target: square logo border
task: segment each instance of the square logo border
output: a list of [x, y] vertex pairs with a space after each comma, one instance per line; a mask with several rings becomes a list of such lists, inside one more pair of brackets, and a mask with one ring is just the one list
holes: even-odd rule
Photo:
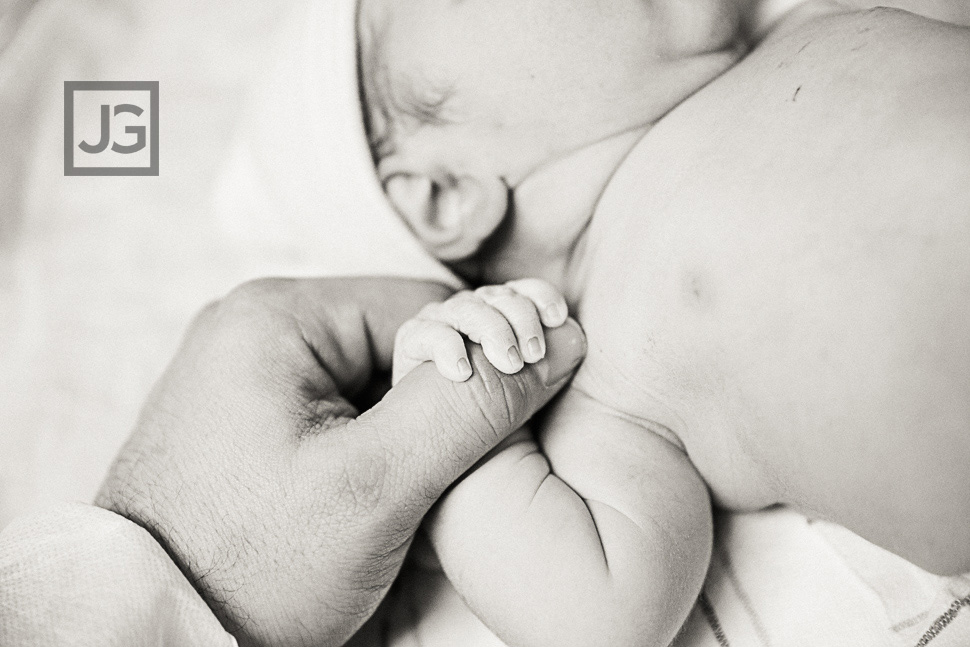
[[[64, 176], [159, 176], [159, 81], [64, 81]], [[77, 91], [148, 91], [150, 95], [150, 167], [74, 167], [74, 93]]]

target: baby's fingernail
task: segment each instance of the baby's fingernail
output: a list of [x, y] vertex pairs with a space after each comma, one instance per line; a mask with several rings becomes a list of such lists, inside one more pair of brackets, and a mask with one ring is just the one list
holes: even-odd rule
[[523, 365], [523, 361], [518, 350], [515, 346], [511, 346], [508, 351], [508, 358], [511, 365], [514, 370], [520, 369]]
[[561, 310], [557, 304], [550, 304], [545, 309], [545, 313], [549, 321], [560, 321], [562, 318], [562, 314]]
[[467, 358], [462, 357], [457, 363], [458, 374], [462, 379], [466, 379], [471, 376], [472, 370], [469, 362]]
[[527, 347], [530, 357], [536, 360], [541, 359], [542, 355], [542, 351], [540, 343], [538, 337], [531, 337], [527, 343]]

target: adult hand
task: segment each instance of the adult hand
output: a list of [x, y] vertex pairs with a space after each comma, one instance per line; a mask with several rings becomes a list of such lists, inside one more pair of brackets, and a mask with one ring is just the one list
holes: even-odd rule
[[475, 376], [466, 383], [450, 383], [428, 363], [412, 372], [375, 406], [360, 415], [350, 401], [367, 391], [377, 373], [389, 371], [396, 328], [429, 301], [446, 298], [448, 289], [433, 284], [392, 279], [351, 279], [343, 280], [266, 280], [247, 284], [204, 310], [194, 323], [176, 357], [151, 394], [133, 434], [113, 466], [97, 502], [147, 528], [166, 549], [241, 644], [304, 645], [341, 645], [370, 617], [392, 583], [424, 514], [443, 492], [471, 466], [539, 409], [567, 382], [586, 349], [581, 330], [573, 323], [549, 332], [547, 358], [511, 377], [496, 372], [477, 347], [470, 350]]

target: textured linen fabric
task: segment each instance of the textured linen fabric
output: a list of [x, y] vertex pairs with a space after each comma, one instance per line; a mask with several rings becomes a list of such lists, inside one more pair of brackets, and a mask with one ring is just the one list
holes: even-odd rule
[[163, 647], [234, 647], [237, 641], [225, 631], [195, 590], [148, 532], [111, 512], [80, 504], [64, 504], [17, 519], [0, 534], [0, 645], [12, 647]]
[[[832, 524], [811, 521], [784, 508], [749, 514], [717, 514], [717, 532], [710, 570], [700, 599], [672, 647], [915, 647], [933, 625], [957, 608], [956, 613], [927, 644], [933, 647], [958, 647], [970, 645], [970, 577], [936, 577]], [[504, 647], [468, 610], [442, 573], [423, 570], [407, 573], [395, 592], [384, 630], [391, 647], [450, 647], [460, 635], [462, 647]]]

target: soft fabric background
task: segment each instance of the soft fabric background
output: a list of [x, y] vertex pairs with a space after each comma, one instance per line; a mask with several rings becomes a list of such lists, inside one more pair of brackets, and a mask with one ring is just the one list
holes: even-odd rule
[[[172, 354], [189, 319], [202, 305], [249, 278], [266, 275], [389, 273], [448, 279], [448, 274], [422, 254], [394, 219], [364, 208], [327, 208], [328, 186], [314, 186], [312, 168], [276, 168], [287, 160], [265, 158], [252, 143], [261, 116], [251, 100], [294, 66], [276, 56], [294, 40], [287, 15], [297, 0], [165, 0], [0, 0], [0, 529], [15, 517], [63, 500], [90, 501], [136, 417], [140, 403]], [[933, 577], [835, 527], [782, 510], [719, 518], [717, 546], [704, 597], [677, 644], [691, 647], [760, 646], [912, 646], [953, 601], [970, 593], [970, 579]], [[113, 609], [118, 598], [106, 594], [113, 581], [126, 588], [129, 574], [149, 579], [193, 610], [200, 603], [140, 531], [109, 514], [82, 507], [61, 507], [17, 523], [0, 541], [0, 612], [22, 613], [36, 621], [15, 629], [50, 628], [59, 609], [67, 632], [45, 641], [17, 639], [17, 644], [132, 644], [92, 635], [83, 640], [70, 612], [73, 600], [83, 600], [88, 614]], [[161, 88], [160, 178], [64, 177], [62, 154], [64, 80], [158, 80]], [[454, 645], [459, 626], [463, 645], [492, 644], [444, 583], [431, 576], [403, 583], [392, 637], [401, 645]], [[970, 645], [970, 611], [963, 611], [932, 645]], [[307, 111], [282, 107], [279, 116], [298, 128], [305, 119], [327, 119], [326, 105]], [[134, 562], [122, 569], [102, 551], [107, 536]], [[298, 179], [282, 196], [265, 187], [266, 173]], [[207, 624], [210, 619], [183, 614], [183, 620]], [[157, 598], [145, 598], [140, 608], [151, 608]], [[179, 644], [156, 637], [152, 644]]]
[[[395, 222], [362, 222], [361, 214], [335, 213], [324, 206], [281, 213], [261, 202], [238, 149], [246, 134], [247, 90], [268, 75], [267, 61], [291, 2], [246, 1], [4, 1], [6, 12], [0, 30], [0, 378], [0, 528], [15, 515], [61, 499], [90, 500], [135, 419], [141, 401], [170, 357], [193, 312], [239, 283], [256, 276], [352, 273], [399, 273], [442, 277], [446, 275], [422, 255]], [[63, 177], [63, 84], [64, 80], [158, 80], [160, 84], [160, 178]], [[295, 124], [310, 116], [290, 114]]]

